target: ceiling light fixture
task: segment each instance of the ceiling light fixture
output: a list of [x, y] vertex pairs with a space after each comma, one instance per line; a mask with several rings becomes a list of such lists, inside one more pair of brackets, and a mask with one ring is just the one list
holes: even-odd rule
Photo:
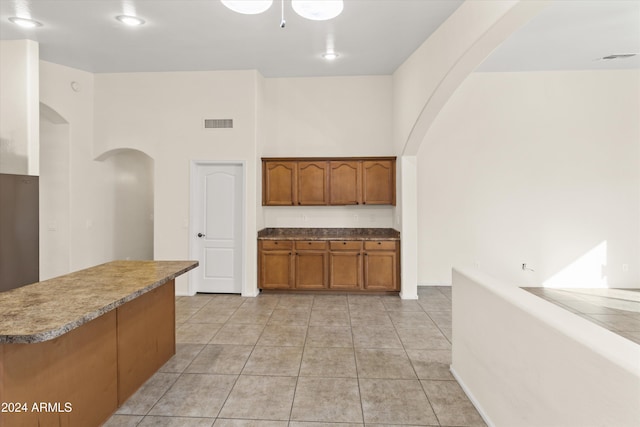
[[28, 18], [15, 17], [11, 17], [10, 16], [9, 21], [24, 28], [33, 28], [42, 26], [42, 23], [39, 22]]
[[144, 24], [145, 22], [144, 20], [138, 17], [127, 15], [120, 15], [115, 17], [115, 19], [124, 24], [130, 26], [139, 26]]
[[332, 19], [338, 16], [343, 11], [344, 5], [343, 0], [291, 0], [292, 7], [297, 14], [307, 19], [320, 21]]
[[221, 0], [221, 3], [228, 8], [235, 12], [243, 14], [259, 14], [264, 12], [270, 8], [274, 0]]
[[322, 55], [323, 58], [329, 61], [332, 61], [338, 58], [339, 55], [337, 53], [330, 51], [328, 51]]

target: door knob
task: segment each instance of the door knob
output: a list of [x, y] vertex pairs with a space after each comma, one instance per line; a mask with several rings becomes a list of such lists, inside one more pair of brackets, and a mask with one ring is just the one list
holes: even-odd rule
[[205, 234], [201, 233], [199, 233], [198, 232], [197, 237], [201, 238], [205, 237]]

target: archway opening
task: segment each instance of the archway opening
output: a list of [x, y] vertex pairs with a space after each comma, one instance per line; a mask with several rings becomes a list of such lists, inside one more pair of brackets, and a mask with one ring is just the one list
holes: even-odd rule
[[70, 266], [70, 232], [69, 228], [70, 218], [70, 136], [69, 123], [57, 112], [46, 104], [40, 103], [40, 136], [39, 158], [40, 169], [39, 184], [40, 262], [40, 281], [68, 273]]
[[112, 178], [113, 217], [113, 258], [127, 260], [152, 260], [154, 255], [154, 160], [146, 154], [134, 149], [116, 149], [103, 154], [98, 159], [108, 165]]

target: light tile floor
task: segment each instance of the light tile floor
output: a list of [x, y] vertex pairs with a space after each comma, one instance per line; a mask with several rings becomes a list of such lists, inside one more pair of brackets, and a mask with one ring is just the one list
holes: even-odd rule
[[622, 289], [582, 289], [578, 288], [572, 289], [554, 289], [539, 287], [528, 287], [523, 289], [557, 305], [636, 343], [640, 344], [640, 288]]
[[419, 288], [419, 301], [404, 301], [395, 296], [269, 294], [247, 299], [236, 295], [199, 295], [192, 297], [178, 297], [176, 301], [177, 354], [117, 411], [105, 426], [321, 427], [334, 425], [342, 427], [403, 425], [412, 426], [486, 426], [481, 418], [449, 371], [451, 360], [451, 289], [447, 287]]

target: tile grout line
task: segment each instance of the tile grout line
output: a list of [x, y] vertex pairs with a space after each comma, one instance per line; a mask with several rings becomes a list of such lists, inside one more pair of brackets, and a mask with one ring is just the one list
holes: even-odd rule
[[363, 426], [365, 423], [365, 414], [363, 401], [362, 390], [360, 382], [360, 375], [358, 369], [358, 364], [356, 354], [356, 350], [354, 337], [353, 330], [353, 324], [351, 320], [351, 306], [347, 295], [347, 313], [349, 324], [349, 329], [351, 336], [351, 341], [353, 352], [353, 359], [356, 371], [356, 378], [358, 389], [362, 419]]

